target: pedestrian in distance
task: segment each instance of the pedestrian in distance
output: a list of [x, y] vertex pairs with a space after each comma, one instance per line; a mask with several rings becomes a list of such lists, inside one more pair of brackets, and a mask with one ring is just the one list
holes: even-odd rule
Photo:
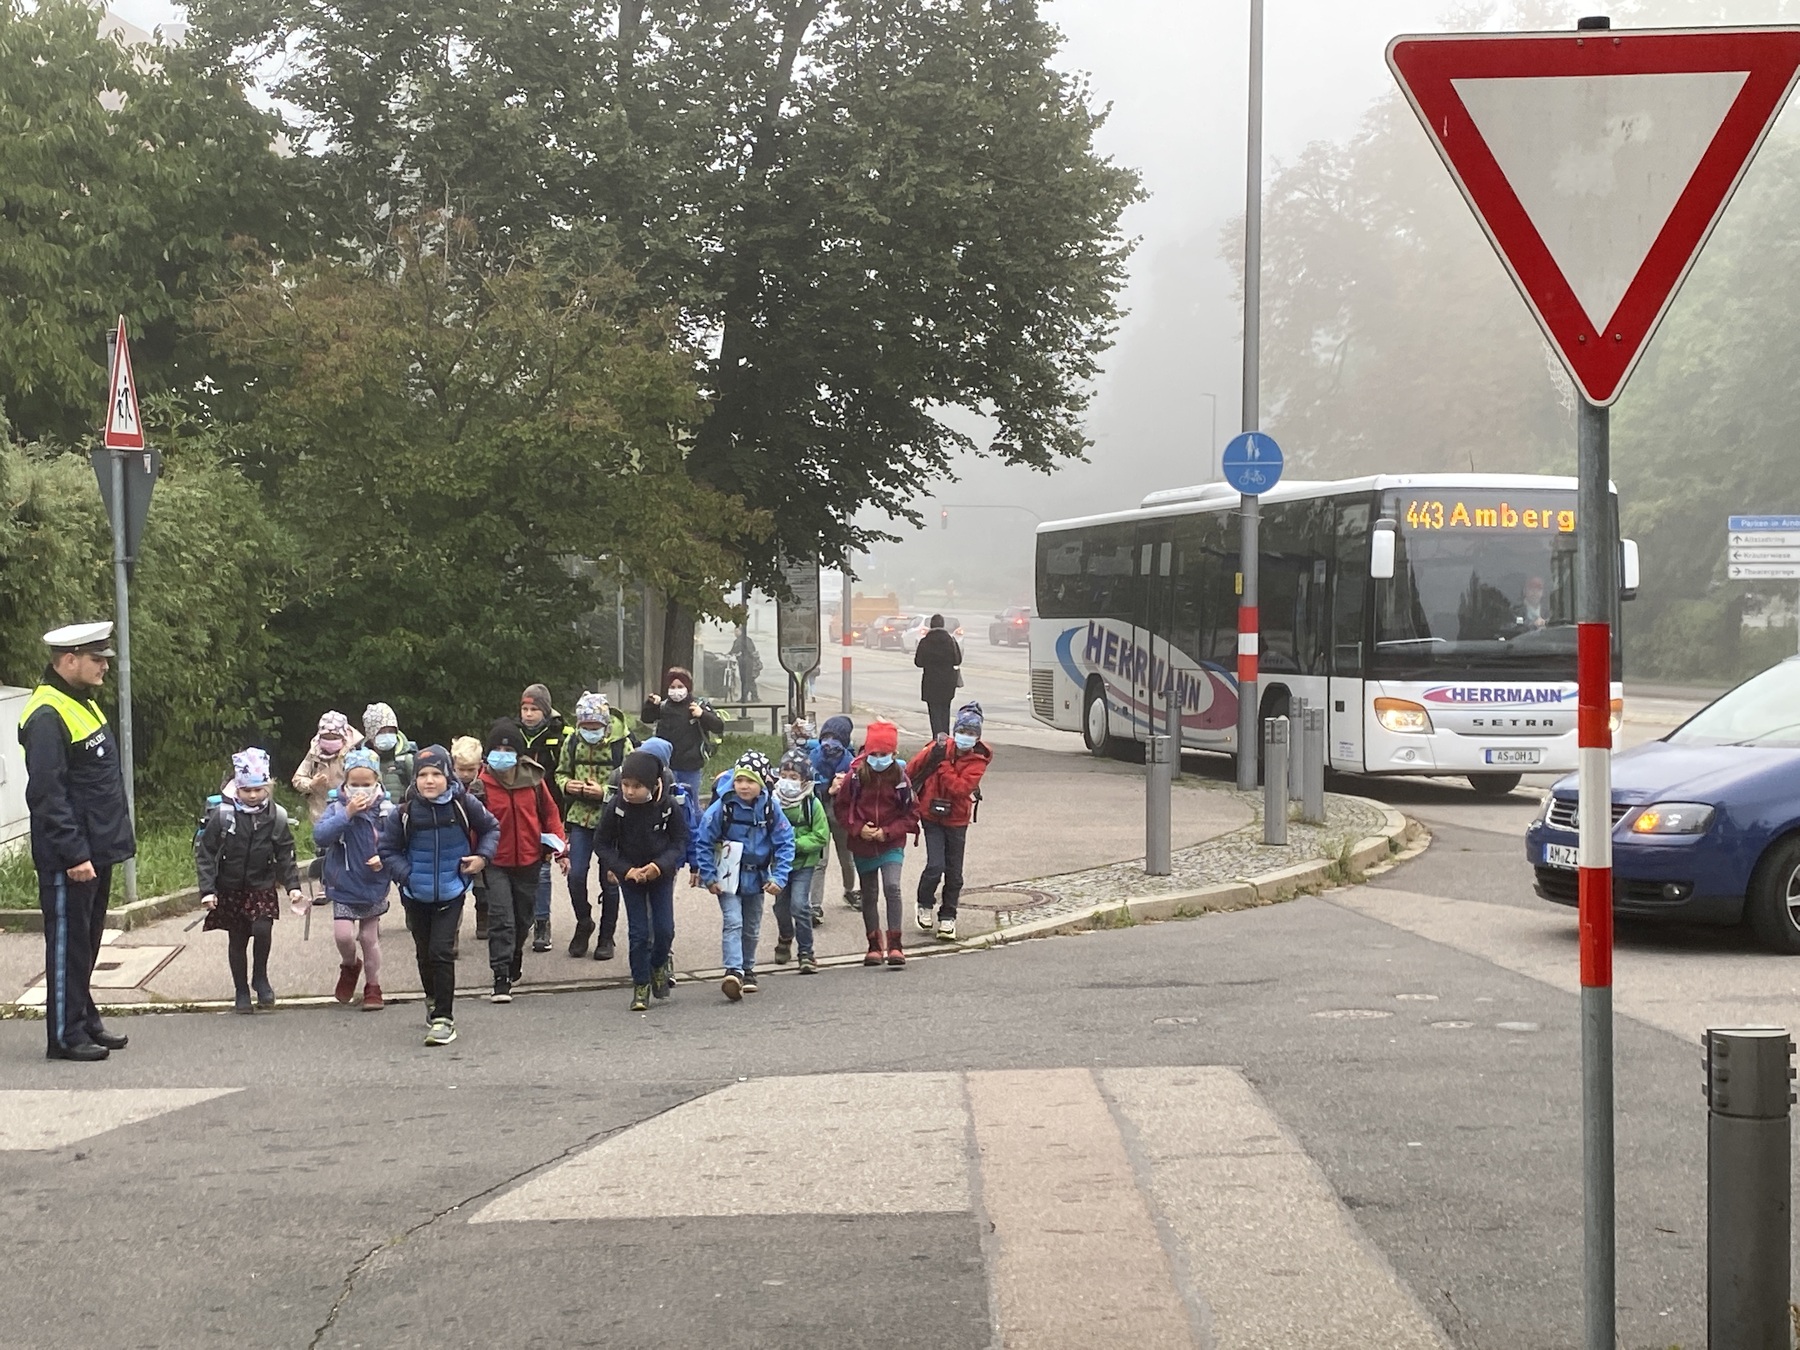
[[795, 748], [782, 757], [775, 786], [776, 800], [794, 832], [794, 857], [788, 880], [774, 904], [779, 934], [774, 956], [776, 964], [786, 964], [797, 941], [799, 974], [808, 975], [817, 971], [814, 947], [814, 908], [811, 901], [812, 887], [822, 874], [819, 864], [831, 839], [826, 811], [814, 793], [811, 759], [804, 749]]
[[[962, 891], [968, 829], [978, 810], [981, 780], [992, 761], [992, 750], [981, 738], [983, 715], [979, 702], [970, 701], [958, 709], [951, 737], [938, 737], [908, 764], [907, 774], [919, 812], [927, 860], [918, 885], [915, 922], [922, 932], [933, 933], [942, 940], [955, 940], [959, 897]], [[936, 896], [940, 881], [943, 887], [941, 902]]]
[[[450, 750], [455, 778], [466, 793], [485, 804], [480, 776], [484, 753], [481, 741], [473, 736], [464, 735], [452, 739]], [[488, 875], [485, 868], [473, 875], [471, 889], [475, 920], [475, 941], [484, 942], [488, 939]]]
[[513, 987], [522, 979], [524, 947], [533, 921], [540, 870], [548, 858], [567, 872], [569, 865], [563, 824], [544, 767], [522, 753], [525, 737], [510, 717], [495, 722], [486, 740], [486, 757], [480, 776], [485, 805], [498, 821], [500, 834], [489, 877], [489, 959], [493, 974], [492, 1002], [510, 1003]]
[[379, 757], [371, 750], [359, 747], [345, 754], [343, 786], [334, 794], [320, 820], [313, 827], [313, 841], [322, 859], [324, 891], [333, 908], [333, 936], [340, 955], [340, 972], [333, 995], [340, 1004], [352, 1003], [359, 978], [364, 979], [363, 1010], [378, 1010], [385, 1006], [380, 984], [382, 960], [379, 930], [380, 918], [389, 911], [390, 880], [379, 855], [382, 829], [395, 807], [381, 786]]
[[655, 756], [639, 749], [626, 755], [620, 767], [618, 790], [602, 807], [594, 841], [604, 873], [619, 889], [626, 914], [629, 962], [633, 984], [631, 1011], [647, 1011], [651, 999], [667, 998], [673, 979], [674, 879], [689, 857], [691, 841], [687, 814], [672, 793], [673, 780], [665, 781], [666, 771]]
[[738, 1002], [744, 994], [757, 992], [755, 954], [762, 920], [764, 896], [777, 897], [789, 880], [794, 862], [794, 831], [785, 814], [775, 803], [770, 785], [775, 776], [765, 755], [747, 750], [730, 771], [729, 785], [707, 810], [700, 825], [700, 880], [719, 900], [722, 919], [721, 956], [726, 972], [720, 987], [729, 1001]]
[[308, 750], [292, 777], [292, 785], [306, 800], [311, 824], [316, 825], [325, 814], [332, 793], [342, 787], [347, 771], [347, 754], [363, 744], [363, 736], [351, 728], [344, 713], [333, 710], [322, 714]]
[[[565, 718], [553, 708], [550, 692], [544, 684], [534, 683], [526, 687], [521, 696], [518, 721], [524, 740], [521, 752], [544, 768], [549, 777], [548, 787], [560, 813], [566, 805], [554, 778], [567, 737]], [[552, 947], [551, 922], [552, 881], [550, 861], [546, 859], [540, 869], [535, 902], [532, 947], [535, 952], [548, 952]]]
[[274, 924], [280, 909], [280, 890], [284, 885], [295, 914], [305, 913], [292, 829], [285, 809], [272, 801], [268, 752], [254, 746], [232, 755], [233, 773], [222, 789], [220, 803], [210, 811], [195, 844], [196, 874], [205, 914], [203, 931], [225, 930], [228, 938], [228, 960], [234, 984], [235, 1012], [242, 1014], [275, 1007], [277, 999], [266, 972]]
[[946, 628], [943, 614], [932, 614], [927, 631], [920, 639], [914, 652], [914, 665], [921, 669], [921, 697], [927, 708], [933, 737], [948, 734], [950, 730], [950, 708], [961, 682], [960, 667], [963, 657], [960, 646]]
[[[877, 719], [868, 726], [864, 750], [833, 787], [853, 853], [861, 890], [862, 908], [868, 944], [864, 965], [900, 968], [905, 965], [901, 926], [901, 878], [906, 840], [917, 833], [917, 811], [903, 764], [897, 759], [898, 729], [892, 722]], [[881, 904], [885, 898], [886, 924], [883, 928]]]
[[725, 727], [718, 715], [695, 695], [692, 673], [684, 667], [672, 666], [664, 674], [662, 695], [651, 694], [644, 702], [641, 719], [653, 727], [654, 734], [671, 745], [670, 767], [678, 781], [685, 783], [696, 801], [700, 798], [703, 772], [707, 751], [706, 736], [722, 736]]
[[[567, 954], [578, 959], [586, 955], [589, 938], [597, 933], [589, 897], [589, 870], [595, 856], [595, 833], [607, 799], [609, 779], [620, 770], [632, 745], [624, 713], [613, 710], [603, 692], [583, 692], [576, 704], [576, 733], [564, 740], [556, 776], [570, 844], [568, 890], [576, 924]], [[619, 888], [602, 865], [600, 872], [601, 903], [594, 960], [613, 960], [621, 899]]]
[[474, 877], [482, 873], [501, 847], [501, 826], [486, 806], [455, 779], [450, 752], [438, 744], [417, 751], [413, 786], [388, 817], [381, 836], [380, 863], [398, 886], [426, 1002], [427, 1026], [424, 1044], [438, 1047], [455, 1042], [454, 999], [458, 934], [465, 900]]
[[111, 621], [69, 625], [44, 634], [50, 660], [22, 712], [17, 733], [25, 761], [31, 856], [37, 879], [45, 945], [47, 1058], [89, 1062], [107, 1059], [111, 1050], [126, 1048], [128, 1037], [108, 1031], [90, 994], [91, 977], [99, 956], [110, 895], [112, 868], [135, 856], [136, 846], [116, 739], [94, 695], [103, 683], [113, 656]]
[[390, 705], [378, 701], [366, 707], [362, 718], [366, 744], [380, 756], [382, 784], [390, 800], [399, 801], [412, 781], [416, 746], [400, 731], [396, 714]]
[[[854, 860], [833, 787], [855, 759], [853, 722], [848, 716], [836, 715], [823, 722], [817, 744], [811, 753], [815, 794], [826, 807], [831, 838], [841, 876], [843, 901], [850, 908], [860, 910], [862, 901]], [[815, 917], [822, 915], [817, 901], [824, 895], [825, 879], [822, 875], [814, 885]], [[822, 854], [818, 867], [822, 873], [828, 864]]]

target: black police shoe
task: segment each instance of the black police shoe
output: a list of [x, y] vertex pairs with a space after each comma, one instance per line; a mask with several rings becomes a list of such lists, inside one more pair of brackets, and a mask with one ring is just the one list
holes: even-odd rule
[[103, 1028], [102, 1029], [90, 1031], [90, 1037], [93, 1042], [110, 1051], [126, 1049], [129, 1039], [127, 1035], [115, 1033]]
[[87, 1062], [106, 1060], [110, 1051], [103, 1045], [90, 1041], [70, 1046], [64, 1046], [47, 1050], [47, 1058]]

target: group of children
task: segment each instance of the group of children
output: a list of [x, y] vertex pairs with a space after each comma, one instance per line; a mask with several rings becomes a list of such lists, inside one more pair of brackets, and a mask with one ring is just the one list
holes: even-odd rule
[[[693, 698], [691, 675], [673, 667], [644, 715], [658, 733], [635, 745], [625, 718], [598, 692], [581, 695], [570, 735], [541, 684], [526, 689], [519, 720], [500, 718], [481, 743], [470, 737], [420, 748], [400, 734], [392, 708], [378, 702], [366, 709], [360, 738], [340, 712], [326, 712], [293, 783], [307, 801], [341, 963], [335, 998], [373, 1011], [383, 1007], [379, 924], [397, 887], [425, 996], [428, 1046], [453, 1043], [457, 939], [467, 901], [477, 905], [477, 938], [487, 942], [494, 1003], [511, 1002], [529, 933], [547, 950], [549, 868], [564, 872], [577, 925], [570, 953], [580, 957], [596, 931], [595, 958], [612, 958], [620, 909], [626, 918], [633, 1011], [645, 1011], [673, 986], [674, 889], [681, 870], [720, 901], [723, 995], [733, 1003], [757, 991], [756, 958], [766, 898], [772, 901], [779, 931], [774, 960], [813, 975], [827, 854], [836, 847], [846, 902], [862, 911], [869, 944], [863, 965], [903, 969], [901, 866], [907, 841], [923, 833], [928, 857], [916, 898], [919, 929], [953, 940], [965, 843], [992, 751], [981, 740], [981, 708], [972, 702], [958, 712], [953, 736], [936, 738], [908, 763], [899, 760], [897, 727], [873, 720], [859, 749], [849, 717], [828, 718], [816, 736], [804, 721], [793, 724], [779, 765], [751, 750], [713, 781], [709, 802], [701, 804], [695, 753], [717, 716]], [[233, 771], [196, 836], [195, 854], [207, 930], [226, 930], [239, 1013], [275, 1005], [266, 964], [283, 887], [296, 914], [305, 909], [288, 814], [271, 800], [268, 754], [253, 747], [233, 756]], [[599, 863], [599, 920], [590, 901], [589, 871]]]

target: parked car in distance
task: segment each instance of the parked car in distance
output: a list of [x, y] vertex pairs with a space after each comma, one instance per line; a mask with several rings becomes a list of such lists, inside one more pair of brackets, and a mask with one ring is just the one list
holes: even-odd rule
[[903, 633], [915, 620], [915, 615], [889, 614], [870, 620], [863, 631], [862, 640], [864, 647], [872, 649], [903, 649]]
[[[1791, 657], [1726, 692], [1667, 736], [1616, 755], [1613, 762], [1611, 812], [1614, 910], [1619, 915], [1731, 924], [1747, 921], [1764, 946], [1800, 955], [1800, 657]], [[1526, 854], [1535, 871], [1537, 895], [1563, 905], [1577, 905], [1578, 779], [1572, 775], [1557, 782], [1526, 836]]]
[[[912, 618], [901, 634], [901, 648], [908, 653], [915, 651], [920, 640], [929, 627], [930, 615], [912, 616]], [[959, 643], [963, 637], [963, 629], [958, 620], [951, 616], [944, 615], [945, 627]]]
[[989, 625], [988, 634], [990, 645], [1026, 645], [1029, 640], [1031, 611], [1028, 607], [1016, 606], [1007, 608], [996, 615]]

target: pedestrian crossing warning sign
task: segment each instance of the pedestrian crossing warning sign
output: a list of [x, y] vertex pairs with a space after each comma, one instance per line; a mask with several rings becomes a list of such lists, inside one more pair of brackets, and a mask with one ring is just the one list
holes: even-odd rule
[[125, 321], [122, 314], [118, 321], [116, 342], [111, 371], [111, 382], [104, 434], [105, 448], [117, 450], [142, 450], [146, 446], [139, 412], [137, 391], [130, 361]]

